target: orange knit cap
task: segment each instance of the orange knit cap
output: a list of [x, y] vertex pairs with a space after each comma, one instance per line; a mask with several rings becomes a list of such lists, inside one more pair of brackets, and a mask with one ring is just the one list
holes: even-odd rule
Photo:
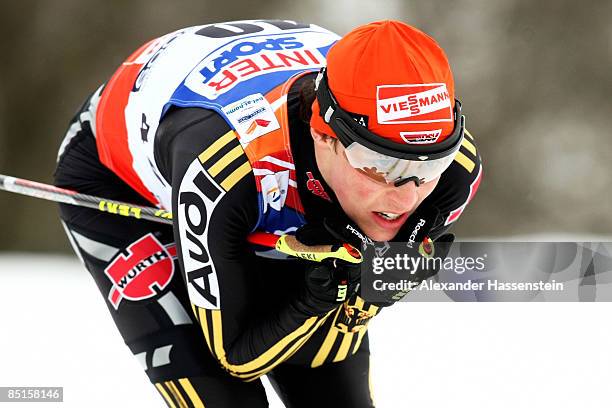
[[[361, 26], [353, 30], [332, 46], [327, 56], [327, 74], [329, 86], [340, 107], [362, 123], [372, 132], [397, 143], [431, 144], [443, 141], [454, 130], [454, 81], [447, 57], [439, 45], [429, 36], [417, 29], [399, 21], [380, 21]], [[321, 133], [334, 136], [332, 129], [323, 121], [316, 98], [313, 104], [310, 126]]]

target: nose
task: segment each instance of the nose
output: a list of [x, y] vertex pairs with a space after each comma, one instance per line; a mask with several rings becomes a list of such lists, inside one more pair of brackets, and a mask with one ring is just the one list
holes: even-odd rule
[[399, 213], [407, 212], [413, 209], [417, 205], [419, 197], [417, 184], [414, 182], [409, 182], [397, 187], [390, 185], [386, 188], [385, 195], [385, 203], [388, 208], [388, 211]]

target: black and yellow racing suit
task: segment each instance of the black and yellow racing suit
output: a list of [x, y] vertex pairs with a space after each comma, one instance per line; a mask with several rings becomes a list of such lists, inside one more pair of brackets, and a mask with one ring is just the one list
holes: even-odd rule
[[[257, 256], [246, 239], [257, 223], [259, 208], [255, 181], [252, 174], [237, 181], [205, 216], [209, 218], [208, 245], [199, 256], [209, 256], [215, 266], [220, 308], [215, 310], [197, 308], [191, 304], [183, 274], [178, 272], [185, 266], [180, 254], [181, 242], [176, 220], [173, 226], [121, 217], [75, 206], [60, 205], [61, 217], [73, 246], [93, 277], [124, 340], [170, 407], [267, 407], [268, 403], [260, 377], [267, 374], [287, 407], [373, 407], [369, 384], [369, 357], [367, 322], [381, 310], [355, 296], [325, 315], [309, 316], [294, 301], [303, 284], [303, 264], [293, 260], [270, 259]], [[190, 165], [200, 154], [215, 145], [205, 168], [216, 165], [214, 177], [222, 178], [247, 161], [245, 154], [227, 156], [239, 144], [236, 138], [227, 136], [231, 129], [217, 113], [199, 108], [175, 108], [163, 118], [155, 139], [155, 159], [165, 181], [173, 187], [173, 214], [179, 218], [180, 186]], [[148, 202], [100, 163], [90, 122], [77, 114], [72, 124], [78, 131], [60, 157], [56, 173], [56, 185], [88, 194], [144, 205]], [[288, 104], [291, 148], [295, 160], [298, 189], [307, 222], [315, 222], [343, 211], [317, 168], [308, 125], [301, 120], [299, 89], [303, 81], [312, 79], [312, 75], [306, 75], [294, 84], [288, 96]], [[430, 235], [435, 240], [461, 212], [477, 188], [482, 168], [473, 138], [468, 134], [455, 161], [443, 175], [434, 191], [421, 205], [435, 205], [442, 213]], [[112, 296], [113, 289], [128, 282], [117, 282], [110, 278], [113, 267], [132, 267], [133, 276], [169, 256], [173, 256], [173, 263], [157, 264], [159, 276], [149, 279], [157, 285], [139, 289], [142, 296]], [[318, 180], [330, 201], [312, 190], [312, 179]], [[150, 244], [156, 253], [139, 251], [143, 242]], [[205, 270], [200, 277], [204, 289]], [[175, 245], [179, 250], [165, 250]]]

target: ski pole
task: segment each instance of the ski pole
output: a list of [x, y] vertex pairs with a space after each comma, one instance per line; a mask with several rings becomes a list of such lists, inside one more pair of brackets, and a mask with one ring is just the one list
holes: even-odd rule
[[[172, 213], [159, 208], [141, 206], [119, 201], [111, 200], [91, 195], [84, 194], [46, 184], [0, 174], [0, 190], [2, 190], [55, 202], [85, 207], [98, 210], [107, 213], [168, 224], [172, 224]], [[294, 236], [283, 235], [276, 244], [276, 249], [288, 255], [312, 261], [319, 262], [326, 258], [339, 259], [352, 263], [361, 263], [361, 255], [358, 250], [347, 244], [335, 248], [330, 245], [316, 246], [310, 247], [300, 243]]]
[[111, 200], [91, 195], [83, 194], [78, 192], [24, 179], [12, 177], [0, 174], [0, 190], [2, 190], [56, 202], [80, 206], [118, 215], [168, 224], [172, 224], [172, 213], [159, 208], [142, 206], [119, 201]]

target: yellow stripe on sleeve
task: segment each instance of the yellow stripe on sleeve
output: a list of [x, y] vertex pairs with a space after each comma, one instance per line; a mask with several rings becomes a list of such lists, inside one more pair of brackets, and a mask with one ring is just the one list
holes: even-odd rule
[[351, 332], [349, 333], [344, 333], [341, 344], [336, 355], [333, 360], [335, 362], [343, 361], [348, 355], [350, 348], [354, 335], [355, 334]]
[[182, 395], [173, 382], [174, 381], [168, 381], [164, 383], [166, 384], [166, 385], [170, 390], [171, 392], [175, 397], [178, 403], [180, 408], [189, 408], [187, 404]]
[[466, 148], [472, 155], [476, 156], [476, 148], [469, 140], [465, 139], [463, 139], [462, 144], [462, 146]]
[[166, 401], [169, 407], [174, 408], [176, 408], [176, 406], [171, 398], [164, 388], [160, 383], [155, 383], [155, 386]]
[[217, 175], [234, 160], [244, 153], [242, 148], [239, 144], [226, 154], [213, 165], [207, 169], [208, 173], [213, 177]]
[[[342, 341], [338, 350], [333, 360], [335, 362], [343, 361], [347, 357], [350, 350], [350, 346], [354, 337], [355, 333], [343, 333]], [[361, 297], [357, 296], [354, 300], [354, 302], [349, 302], [349, 305], [361, 310], [364, 308], [365, 302]], [[361, 332], [365, 332], [365, 330], [361, 330], [359, 334], [361, 334]]]
[[373, 316], [374, 316], [378, 313], [379, 309], [379, 306], [373, 305], [371, 305], [367, 312]]
[[205, 162], [222, 148], [235, 138], [235, 134], [233, 130], [231, 130], [218, 139], [210, 146], [206, 149], [198, 156], [201, 163], [204, 164]]
[[474, 140], [474, 138], [471, 134], [466, 128], [464, 131], [466, 136], [467, 135], [470, 139]]
[[250, 373], [246, 376], [242, 376], [243, 379], [248, 382], [256, 379], [260, 376], [271, 370], [278, 365], [284, 361], [288, 359], [296, 352], [307, 342], [314, 332], [320, 328], [320, 327], [325, 321], [329, 315], [329, 312], [327, 315], [319, 319], [319, 322], [305, 335], [300, 339], [302, 340], [297, 341], [284, 353], [281, 356], [277, 357], [275, 362], [269, 366], [261, 369], [255, 372]]
[[266, 373], [290, 356], [306, 342], [319, 327], [323, 324], [333, 311], [328, 312], [327, 314], [321, 317], [312, 317], [308, 319], [297, 329], [290, 333], [273, 345], [263, 353], [252, 360], [242, 364], [232, 364], [228, 362], [223, 342], [221, 311], [217, 310], [211, 310], [212, 320], [212, 336], [213, 352], [222, 365], [234, 376], [242, 379], [246, 381], [251, 381]]
[[222, 187], [223, 187], [225, 191], [229, 191], [233, 186], [245, 176], [251, 172], [251, 164], [247, 161], [235, 170], [220, 183]]
[[475, 167], [475, 163], [464, 154], [460, 151], [459, 150], [454, 160], [464, 167], [467, 171], [471, 173]]
[[361, 297], [357, 296], [355, 299], [354, 306], [355, 307], [361, 310], [362, 309], [363, 309], [365, 302]]
[[219, 310], [211, 310], [212, 330], [211, 334], [212, 338], [210, 339], [213, 353], [223, 364], [226, 360], [226, 354], [224, 349], [222, 327], [221, 314]]
[[198, 311], [199, 320], [201, 325], [202, 330], [205, 338], [205, 340], [210, 351], [212, 352], [212, 347], [211, 338], [210, 340], [211, 333], [209, 333], [208, 320], [206, 314], [206, 309], [202, 309], [197, 307], [196, 308]]
[[228, 368], [238, 373], [243, 372], [255, 371], [272, 360], [286, 347], [311, 328], [316, 323], [317, 317], [312, 317], [306, 320], [304, 324], [291, 333], [286, 336], [263, 353], [254, 359], [246, 363], [238, 365], [234, 365], [227, 362], [225, 352], [223, 349], [222, 335], [220, 334], [222, 330], [221, 313], [217, 310], [212, 310], [213, 319], [214, 343], [215, 352], [218, 357], [223, 356], [224, 361]]
[[197, 309], [197, 307], [193, 304], [191, 304], [192, 309], [194, 318], [199, 322], [200, 320], [199, 315]]
[[332, 324], [323, 342], [317, 353], [311, 363], [311, 367], [317, 367], [323, 365], [329, 354], [336, 340], [338, 334], [338, 330], [334, 327], [334, 323], [336, 320], [338, 315], [341, 311], [343, 307], [339, 307], [336, 312], [333, 319]]
[[360, 330], [357, 335], [357, 339], [353, 348], [352, 353], [353, 354], [355, 354], [359, 348], [363, 339], [364, 336], [367, 331], [367, 329], [362, 329], [364, 330]]
[[[359, 348], [365, 335], [367, 331], [367, 327], [364, 329], [359, 331], [357, 335], [357, 339], [353, 348], [352, 353], [353, 354], [355, 354]], [[372, 316], [376, 315], [379, 309], [379, 307], [375, 305], [371, 305], [368, 310], [368, 314]]]
[[178, 380], [180, 385], [181, 385], [190, 399], [192, 403], [195, 408], [205, 408], [204, 404], [194, 388], [188, 378], [182, 378]]

